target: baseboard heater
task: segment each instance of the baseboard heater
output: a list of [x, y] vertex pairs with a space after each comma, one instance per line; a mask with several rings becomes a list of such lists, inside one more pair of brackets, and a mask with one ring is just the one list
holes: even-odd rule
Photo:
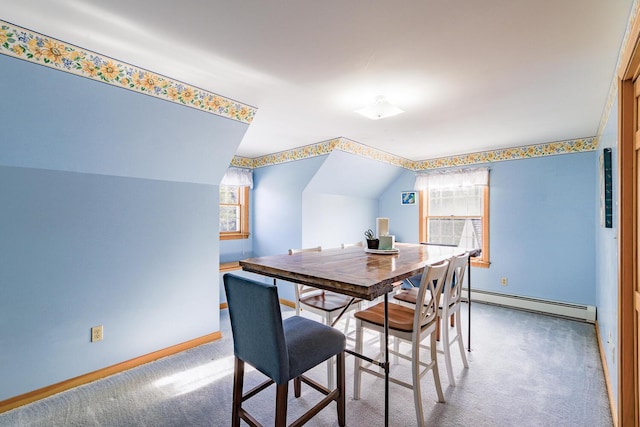
[[[533, 298], [493, 292], [482, 290], [477, 290], [472, 288], [471, 293], [472, 302], [476, 301], [516, 308], [571, 318], [593, 323], [596, 321], [596, 306], [583, 305]], [[463, 297], [467, 298], [467, 289], [463, 289]]]

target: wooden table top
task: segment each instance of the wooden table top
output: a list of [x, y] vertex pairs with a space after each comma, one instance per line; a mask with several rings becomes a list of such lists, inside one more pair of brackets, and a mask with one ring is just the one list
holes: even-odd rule
[[462, 248], [397, 243], [398, 254], [367, 254], [362, 247], [328, 249], [317, 252], [306, 252], [290, 255], [286, 254], [246, 259], [239, 262], [243, 270], [300, 284], [308, 285], [368, 300], [372, 300], [391, 291], [394, 283], [422, 272], [425, 266], [436, 263], [465, 252]]

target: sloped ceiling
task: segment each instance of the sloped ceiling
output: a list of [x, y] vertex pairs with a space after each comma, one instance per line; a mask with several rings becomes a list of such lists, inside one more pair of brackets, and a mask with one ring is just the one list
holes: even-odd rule
[[[113, 1], [96, 3], [88, 0], [30, 0], [3, 4], [1, 19], [248, 104], [260, 109], [235, 154], [251, 158], [340, 137], [413, 160], [596, 136], [610, 97], [618, 56], [634, 0], [595, 0], [454, 2], [439, 0], [379, 1], [368, 3], [333, 0], [324, 1], [268, 2], [256, 0], [229, 2]], [[371, 122], [353, 112], [381, 94], [406, 112], [398, 117]]]
[[401, 168], [367, 158], [337, 150], [333, 150], [304, 189], [305, 193], [316, 193], [340, 195], [358, 198], [378, 198], [387, 186], [403, 172]]
[[0, 156], [0, 165], [57, 170], [65, 171], [217, 185], [221, 180], [249, 124], [211, 114], [207, 114], [172, 103], [75, 76], [71, 74], [54, 71], [0, 54], [0, 91], [4, 102], [0, 103], [0, 117], [3, 117]]

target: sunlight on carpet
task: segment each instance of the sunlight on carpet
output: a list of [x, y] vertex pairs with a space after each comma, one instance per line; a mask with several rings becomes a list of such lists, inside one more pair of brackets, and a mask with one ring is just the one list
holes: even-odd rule
[[[218, 380], [233, 374], [234, 368], [234, 356], [229, 356], [221, 359], [213, 360], [203, 365], [176, 373], [162, 378], [152, 384], [164, 392], [168, 396], [179, 396], [202, 388]], [[244, 372], [250, 372], [256, 369], [247, 364]]]

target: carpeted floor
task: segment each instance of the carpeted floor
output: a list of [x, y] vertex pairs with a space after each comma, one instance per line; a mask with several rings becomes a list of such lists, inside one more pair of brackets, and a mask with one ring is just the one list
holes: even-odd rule
[[[601, 364], [593, 325], [579, 322], [500, 307], [476, 303], [473, 307], [472, 352], [468, 354], [470, 369], [464, 369], [455, 349], [453, 354], [457, 385], [449, 387], [443, 361], [439, 365], [446, 403], [437, 403], [431, 375], [425, 376], [422, 381], [425, 421], [430, 426], [611, 426], [612, 422]], [[227, 312], [223, 309], [221, 323], [223, 339], [192, 349], [1, 414], [0, 426], [230, 426], [233, 350]], [[384, 421], [383, 380], [364, 375], [362, 400], [352, 401], [353, 373], [353, 356], [347, 356], [347, 426], [382, 426]], [[391, 383], [390, 426], [416, 426], [411, 391]], [[265, 425], [273, 425], [274, 386], [247, 402], [247, 408]], [[320, 400], [320, 394], [303, 386], [303, 396], [296, 400], [290, 392], [289, 422]], [[313, 426], [336, 426], [335, 405], [330, 405], [306, 425]], [[392, 365], [392, 374], [411, 379], [407, 363], [401, 360], [398, 365]], [[245, 389], [261, 382], [264, 377], [255, 370], [246, 375]], [[323, 383], [326, 379], [326, 367], [322, 365], [312, 371], [311, 376]], [[378, 346], [372, 340], [369, 351], [373, 356]]]

